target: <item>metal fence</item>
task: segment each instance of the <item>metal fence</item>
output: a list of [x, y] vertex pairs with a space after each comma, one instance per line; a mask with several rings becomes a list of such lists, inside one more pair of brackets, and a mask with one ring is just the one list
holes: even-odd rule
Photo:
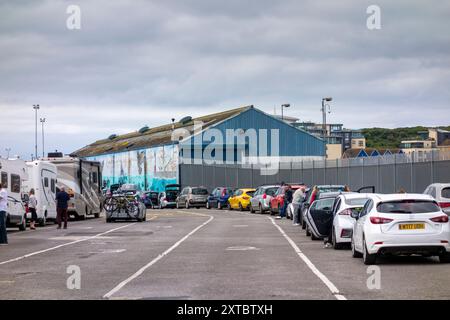
[[395, 155], [333, 160], [278, 163], [274, 174], [267, 174], [265, 166], [236, 164], [226, 165], [208, 165], [180, 164], [179, 171], [179, 180], [182, 186], [204, 186], [210, 190], [218, 186], [226, 186], [234, 188], [243, 187], [256, 187], [263, 184], [279, 183], [283, 181], [287, 183], [304, 183], [308, 185], [325, 184], [338, 184], [347, 185], [353, 190], [366, 186], [375, 186], [377, 191], [381, 193], [392, 193], [402, 189], [408, 192], [415, 192], [422, 193], [429, 184], [438, 182], [445, 183], [450, 183], [450, 152], [434, 152], [426, 155]]

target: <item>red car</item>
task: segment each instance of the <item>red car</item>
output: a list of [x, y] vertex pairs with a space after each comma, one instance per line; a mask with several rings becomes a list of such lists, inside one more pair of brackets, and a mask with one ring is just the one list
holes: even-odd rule
[[[285, 193], [286, 188], [284, 186], [280, 186], [277, 191], [272, 198], [270, 202], [270, 210], [271, 214], [275, 214], [280, 212], [280, 210], [283, 206], [284, 205]], [[305, 185], [301, 184], [294, 184], [289, 186], [291, 186], [292, 193], [296, 192], [295, 191], [301, 187], [305, 187]]]

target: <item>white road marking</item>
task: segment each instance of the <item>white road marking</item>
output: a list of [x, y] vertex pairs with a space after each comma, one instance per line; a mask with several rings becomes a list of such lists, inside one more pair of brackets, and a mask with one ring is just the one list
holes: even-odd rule
[[233, 225], [233, 227], [237, 228], [241, 228], [248, 227], [248, 225]]
[[256, 250], [260, 250], [260, 249], [255, 247], [249, 246], [236, 246], [234, 247], [230, 247], [226, 248], [226, 250], [231, 251], [239, 251]]
[[138, 277], [147, 269], [156, 263], [176, 248], [183, 242], [189, 238], [193, 234], [213, 220], [214, 218], [213, 216], [209, 216], [209, 219], [205, 222], [198, 226], [178, 241], [168, 249], [147, 264], [141, 268], [135, 273], [120, 283], [115, 287], [103, 296], [103, 298], [108, 298], [108, 299], [120, 290], [126, 285], [130, 282]]
[[328, 288], [337, 300], [347, 300], [345, 296], [341, 295], [337, 287], [321, 272], [318, 269], [304, 253], [300, 249], [295, 243], [284, 231], [278, 224], [276, 224], [273, 218], [269, 217], [272, 223], [280, 232], [293, 248], [298, 255], [305, 263], [310, 269]]
[[15, 258], [1, 262], [0, 261], [0, 265], [8, 264], [9, 263], [14, 262], [33, 256], [51, 251], [67, 246], [78, 243], [97, 238], [110, 233], [127, 227], [135, 224], [137, 223], [131, 223], [126, 225], [112, 229], [109, 230], [90, 237], [85, 238], [55, 246], [47, 249], [41, 250], [34, 252]]
[[[61, 241], [71, 241], [86, 240], [90, 240], [93, 238], [90, 236], [61, 236], [57, 237], [53, 237], [47, 239], [49, 240]], [[113, 239], [117, 237], [112, 237], [108, 236], [104, 237], [105, 236], [100, 236], [95, 239], [107, 240], [105, 239]]]

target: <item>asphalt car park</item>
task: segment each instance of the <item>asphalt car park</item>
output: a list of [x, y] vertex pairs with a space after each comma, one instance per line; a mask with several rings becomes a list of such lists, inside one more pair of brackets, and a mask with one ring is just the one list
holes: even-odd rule
[[[299, 226], [293, 226], [291, 220], [278, 220], [267, 214], [201, 208], [188, 209], [147, 210], [147, 222], [119, 222], [107, 224], [104, 217], [82, 221], [70, 221], [68, 230], [56, 230], [55, 225], [48, 225], [35, 231], [9, 232], [9, 245], [0, 248], [0, 299], [270, 299], [450, 299], [449, 265], [440, 263], [436, 257], [404, 257], [380, 258], [377, 266], [365, 266], [361, 259], [353, 259], [349, 249], [336, 250], [324, 247], [323, 241], [312, 241]], [[71, 266], [79, 267], [81, 284], [79, 289], [70, 289], [67, 284], [72, 274], [68, 271]], [[379, 286], [374, 287], [369, 285], [374, 276], [379, 276]]]

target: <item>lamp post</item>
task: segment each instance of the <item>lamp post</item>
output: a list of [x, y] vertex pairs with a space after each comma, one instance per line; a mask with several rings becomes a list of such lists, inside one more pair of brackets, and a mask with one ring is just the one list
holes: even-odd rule
[[37, 160], [38, 155], [37, 154], [37, 112], [39, 109], [39, 104], [35, 105], [33, 105], [33, 109], [35, 110], [35, 157]]
[[323, 132], [324, 148], [324, 152], [325, 160], [327, 157], [327, 147], [326, 138], [327, 134], [326, 123], [326, 107], [330, 108], [328, 104], [324, 103], [326, 102], [330, 102], [332, 101], [332, 97], [324, 97], [326, 98], [322, 98], [322, 110], [321, 108], [323, 119], [323, 126], [322, 128]]
[[282, 104], [281, 107], [281, 120], [284, 120], [283, 108], [287, 108], [290, 107], [290, 104]]
[[46, 120], [45, 118], [40, 118], [40, 120], [42, 128], [42, 158], [46, 157], [45, 156], [45, 152], [44, 135], [44, 124]]

